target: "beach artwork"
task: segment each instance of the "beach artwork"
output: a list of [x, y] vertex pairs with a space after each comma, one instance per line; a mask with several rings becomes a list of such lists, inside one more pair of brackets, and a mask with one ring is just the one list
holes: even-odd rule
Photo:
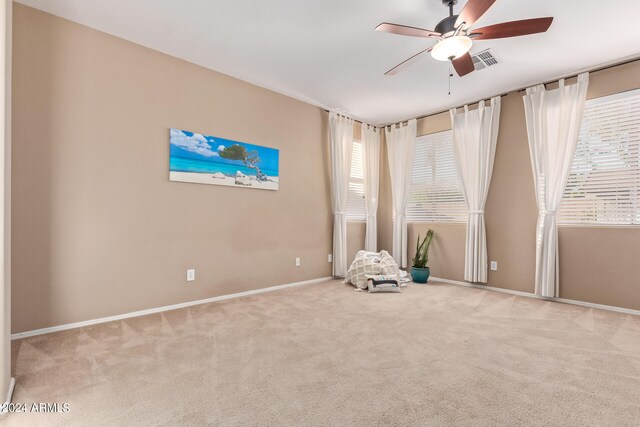
[[170, 181], [196, 183], [271, 190], [279, 190], [279, 150], [235, 141], [172, 128], [170, 132]]

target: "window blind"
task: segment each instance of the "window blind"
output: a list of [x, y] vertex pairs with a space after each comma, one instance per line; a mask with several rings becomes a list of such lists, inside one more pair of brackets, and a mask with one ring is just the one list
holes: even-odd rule
[[407, 213], [407, 219], [411, 222], [435, 222], [466, 223], [468, 211], [461, 189], [457, 173], [457, 167], [455, 163], [452, 131], [445, 131], [416, 138], [416, 145]]
[[558, 223], [562, 225], [579, 225], [583, 224], [604, 225], [640, 225], [640, 210], [639, 206], [640, 176], [640, 90], [623, 93], [587, 101], [572, 167], [558, 217]]
[[353, 141], [351, 168], [348, 197], [347, 216], [347, 220], [354, 221], [362, 221], [366, 220], [365, 202], [364, 195], [364, 178], [363, 155], [362, 143], [359, 141]]

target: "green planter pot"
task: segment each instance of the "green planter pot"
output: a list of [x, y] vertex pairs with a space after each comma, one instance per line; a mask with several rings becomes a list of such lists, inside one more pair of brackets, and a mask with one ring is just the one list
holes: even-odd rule
[[429, 267], [422, 268], [412, 267], [411, 268], [411, 275], [413, 282], [418, 283], [427, 283], [428, 279], [430, 275], [430, 271]]

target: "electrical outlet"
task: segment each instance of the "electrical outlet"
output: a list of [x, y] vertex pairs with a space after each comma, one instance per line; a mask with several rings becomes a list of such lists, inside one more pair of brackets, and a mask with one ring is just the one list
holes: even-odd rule
[[497, 271], [498, 269], [498, 265], [497, 261], [491, 261], [490, 265], [490, 269], [493, 271]]
[[296, 257], [295, 262], [296, 267], [300, 267], [301, 263], [301, 259], [298, 257]]
[[187, 281], [195, 281], [195, 269], [188, 269], [187, 272]]
[[328, 258], [327, 258], [329, 263], [332, 263], [333, 258], [332, 254], [328, 254]]

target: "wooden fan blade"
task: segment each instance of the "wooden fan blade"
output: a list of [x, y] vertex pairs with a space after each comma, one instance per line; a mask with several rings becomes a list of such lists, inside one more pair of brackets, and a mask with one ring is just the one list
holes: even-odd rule
[[462, 10], [455, 23], [456, 28], [463, 23], [465, 23], [467, 27], [474, 23], [494, 4], [496, 0], [469, 0]]
[[546, 17], [544, 18], [538, 18], [506, 22], [489, 26], [476, 29], [472, 31], [473, 39], [476, 40], [480, 40], [504, 38], [514, 37], [545, 32], [549, 29], [553, 21], [553, 17]]
[[452, 62], [453, 66], [460, 77], [464, 76], [474, 71], [475, 67], [472, 59], [470, 54], [467, 53], [456, 60], [455, 58]]
[[422, 37], [424, 38], [441, 35], [440, 33], [430, 30], [414, 27], [406, 26], [397, 24], [387, 23], [385, 22], [378, 25], [375, 29], [375, 31], [381, 31], [399, 35], [409, 36], [416, 37]]
[[415, 62], [419, 59], [420, 55], [424, 53], [430, 52], [432, 50], [432, 46], [414, 55], [396, 66], [385, 73], [385, 75], [390, 76], [394, 75]]

